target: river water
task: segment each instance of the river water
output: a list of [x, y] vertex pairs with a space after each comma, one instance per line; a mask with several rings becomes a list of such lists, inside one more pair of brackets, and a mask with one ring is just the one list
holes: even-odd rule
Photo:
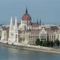
[[60, 55], [58, 54], [45, 53], [41, 52], [36, 52], [23, 50], [16, 49], [4, 47], [2, 46], [0, 46], [0, 60], [60, 60]]

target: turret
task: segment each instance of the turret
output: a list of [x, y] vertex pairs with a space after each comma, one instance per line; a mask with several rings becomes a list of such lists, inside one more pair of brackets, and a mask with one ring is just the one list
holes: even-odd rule
[[18, 29], [17, 22], [17, 18], [15, 16], [15, 20], [14, 31], [14, 38], [16, 43], [18, 43]]
[[13, 40], [14, 33], [14, 29], [13, 26], [14, 28], [13, 23], [12, 16], [10, 22], [9, 33], [8, 44], [12, 44]]
[[11, 16], [10, 25], [10, 31], [12, 29], [13, 25], [12, 17]]
[[14, 28], [17, 29], [17, 18], [15, 16], [15, 24]]

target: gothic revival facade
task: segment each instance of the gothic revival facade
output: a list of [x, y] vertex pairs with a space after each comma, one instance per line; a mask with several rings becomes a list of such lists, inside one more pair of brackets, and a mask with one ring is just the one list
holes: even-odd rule
[[54, 41], [58, 39], [59, 41], [60, 39], [60, 28], [57, 26], [46, 26], [41, 24], [41, 20], [39, 25], [36, 21], [36, 23], [32, 22], [32, 19], [28, 12], [27, 8], [26, 11], [24, 15], [23, 14], [22, 19], [20, 23], [17, 22], [17, 18], [15, 16], [15, 21], [13, 24], [13, 18], [11, 17], [10, 25], [8, 26], [4, 26], [0, 28], [0, 42], [11, 44], [17, 43], [15, 44], [19, 43], [20, 44], [28, 44], [32, 45], [30, 44], [34, 45], [36, 41], [36, 39], [40, 38], [38, 39], [43, 40], [47, 40], [45, 41], [49, 40]]

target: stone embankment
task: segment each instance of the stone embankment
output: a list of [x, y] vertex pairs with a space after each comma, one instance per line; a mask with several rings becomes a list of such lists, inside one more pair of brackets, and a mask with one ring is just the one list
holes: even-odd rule
[[44, 52], [51, 53], [55, 53], [60, 54], [60, 49], [52, 48], [48, 47], [38, 46], [28, 45], [24, 45], [19, 43], [17, 44], [18, 43], [13, 44], [1, 43], [0, 41], [0, 45], [10, 48], [22, 49], [27, 50], [33, 51]]

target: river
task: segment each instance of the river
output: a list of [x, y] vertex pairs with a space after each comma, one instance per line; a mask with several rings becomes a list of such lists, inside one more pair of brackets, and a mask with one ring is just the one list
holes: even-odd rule
[[53, 54], [49, 53], [37, 52], [32, 51], [22, 50], [10, 48], [5, 47], [1, 46], [0, 47], [0, 60], [60, 60], [60, 54]]

